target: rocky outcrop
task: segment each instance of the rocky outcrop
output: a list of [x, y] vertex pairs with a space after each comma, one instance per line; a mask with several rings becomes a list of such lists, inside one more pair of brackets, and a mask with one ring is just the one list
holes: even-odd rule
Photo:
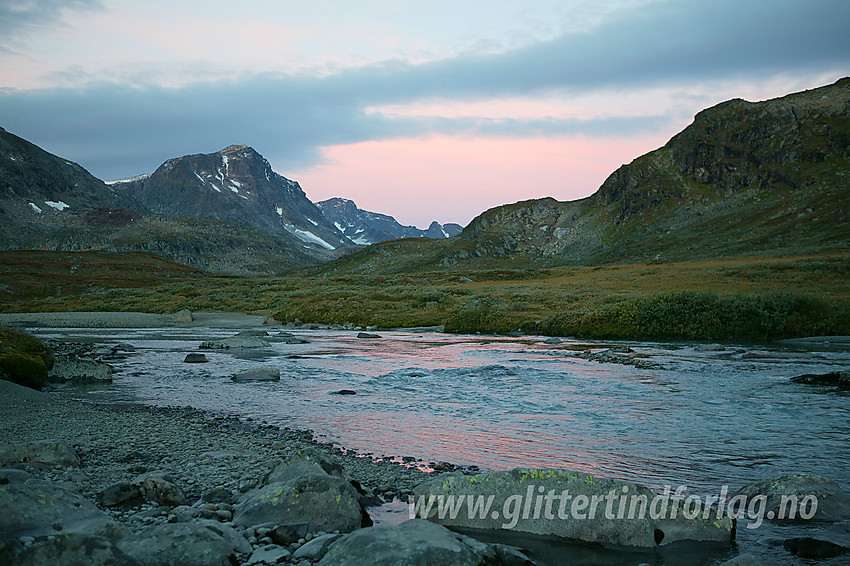
[[[597, 544], [627, 547], [654, 548], [680, 541], [730, 543], [734, 540], [735, 520], [722, 510], [704, 508], [699, 501], [686, 510], [682, 503], [654, 493], [646, 487], [628, 482], [561, 470], [516, 469], [509, 471], [472, 475], [452, 475], [424, 483], [414, 490], [419, 516], [449, 527], [498, 531], [507, 529], [519, 533], [576, 540]], [[449, 497], [462, 508], [460, 513], [439, 515], [440, 499], [447, 503]], [[491, 501], [490, 509], [469, 513], [466, 499], [471, 497], [474, 502]]]
[[70, 466], [79, 467], [81, 464], [78, 456], [71, 446], [61, 441], [34, 441], [30, 442], [12, 442], [0, 448], [0, 463], [24, 463], [45, 466]]
[[806, 519], [821, 521], [835, 521], [850, 517], [850, 494], [844, 492], [836, 482], [823, 476], [809, 473], [794, 473], [764, 480], [747, 486], [738, 491], [735, 495], [743, 496], [750, 500], [755, 497], [765, 497], [763, 508], [766, 519], [778, 522], [793, 522], [801, 520], [801, 508], [807, 513], [816, 506], [816, 511]]
[[805, 374], [791, 378], [791, 382], [811, 385], [834, 387], [845, 390], [850, 389], [850, 371], [839, 371], [820, 374]]

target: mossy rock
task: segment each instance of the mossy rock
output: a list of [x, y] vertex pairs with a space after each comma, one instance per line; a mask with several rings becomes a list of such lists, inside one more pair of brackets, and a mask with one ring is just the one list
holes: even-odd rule
[[47, 379], [47, 366], [44, 360], [40, 357], [16, 353], [0, 354], [0, 378], [13, 382], [17, 384], [39, 390], [43, 387]]

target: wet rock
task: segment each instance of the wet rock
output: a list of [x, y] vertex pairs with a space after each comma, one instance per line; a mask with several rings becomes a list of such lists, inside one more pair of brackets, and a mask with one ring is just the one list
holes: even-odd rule
[[22, 463], [37, 464], [47, 466], [53, 466], [57, 465], [79, 467], [81, 463], [76, 453], [67, 443], [60, 441], [37, 441], [33, 442], [13, 442], [5, 446], [0, 447], [0, 462], [9, 463]]
[[547, 338], [544, 342], [544, 344], [553, 345], [561, 344], [562, 340], [556, 337], [549, 337], [551, 338]]
[[227, 349], [250, 348], [260, 348], [269, 346], [269, 342], [258, 337], [246, 336], [235, 336], [227, 338], [213, 341], [202, 342], [199, 347], [201, 349]]
[[56, 359], [51, 370], [48, 372], [48, 380], [55, 382], [65, 382], [69, 381], [82, 382], [112, 382], [112, 367], [104, 363], [89, 359]]
[[171, 316], [173, 322], [178, 323], [189, 323], [195, 320], [191, 311], [187, 309], [182, 309]]
[[810, 537], [797, 537], [783, 541], [783, 547], [793, 554], [802, 558], [813, 559], [820, 559], [836, 557], [848, 553], [848, 548], [835, 543]]
[[100, 493], [98, 497], [101, 504], [106, 507], [114, 507], [125, 503], [132, 502], [142, 497], [140, 489], [136, 486], [126, 483], [120, 483], [110, 486]]
[[309, 447], [305, 447], [298, 450], [274, 468], [272, 472], [265, 479], [265, 484], [282, 483], [305, 476], [314, 475], [332, 475], [338, 477], [342, 477], [344, 473], [341, 466], [317, 450]]
[[356, 391], [347, 389], [342, 389], [337, 391], [331, 392], [331, 394], [340, 395], [356, 395], [357, 393]]
[[[668, 497], [657, 496], [646, 487], [629, 482], [562, 470], [528, 469], [515, 470], [469, 475], [458, 474], [438, 477], [422, 484], [415, 489], [415, 498], [435, 501], [441, 496], [493, 498], [492, 509], [501, 512], [484, 516], [459, 513], [454, 517], [438, 518], [436, 502], [426, 517], [444, 526], [494, 531], [508, 529], [520, 533], [557, 537], [607, 545], [648, 548], [666, 545], [679, 541], [732, 543], [734, 536], [735, 520], [722, 511], [702, 509], [700, 504], [691, 505], [689, 517]], [[540, 513], [520, 513], [520, 505], [529, 505], [545, 494], [561, 495], [566, 491], [569, 496], [567, 501], [551, 499], [548, 517], [541, 508]], [[648, 512], [654, 503], [659, 510], [665, 504], [667, 512]], [[678, 510], [673, 519], [672, 509], [675, 504]], [[641, 500], [646, 502], [641, 513]], [[595, 498], [598, 505], [590, 507]], [[619, 513], [622, 501], [624, 512]]]
[[319, 563], [322, 566], [345, 564], [349, 566], [394, 566], [400, 564], [414, 564], [422, 566], [474, 566], [499, 565], [504, 564], [495, 551], [488, 545], [454, 533], [446, 528], [428, 521], [418, 519], [405, 522], [399, 525], [383, 525], [362, 530], [346, 535], [331, 545]]
[[261, 337], [265, 337], [269, 336], [269, 332], [265, 330], [259, 329], [248, 329], [239, 332], [235, 335], [238, 336]]
[[292, 554], [285, 548], [277, 545], [272, 544], [256, 550], [252, 553], [246, 564], [250, 566], [256, 564], [276, 564], [288, 560]]
[[205, 354], [201, 353], [190, 353], [185, 356], [184, 363], [205, 363], [209, 361]]
[[306, 536], [308, 532], [308, 523], [288, 523], [279, 525], [270, 531], [268, 535], [275, 544], [286, 546], [293, 543]]
[[187, 504], [187, 499], [182, 489], [173, 483], [172, 479], [160, 472], [149, 472], [133, 479], [130, 483], [134, 486], [138, 487], [142, 495], [145, 499], [167, 507], [175, 507]]
[[257, 382], [280, 381], [280, 373], [277, 368], [263, 367], [259, 367], [242, 370], [235, 373], [231, 378], [232, 381], [239, 382]]
[[35, 544], [28, 548], [16, 558], [14, 563], [20, 566], [73, 565], [100, 566], [139, 566], [138, 562], [123, 552], [109, 540], [102, 537], [72, 534], [55, 537]]
[[694, 351], [701, 352], [716, 352], [725, 351], [726, 347], [720, 344], [699, 344], [694, 347]]
[[792, 382], [812, 385], [829, 386], [836, 387], [840, 389], [850, 389], [850, 371], [839, 371], [822, 374], [807, 374], [798, 376], [791, 378]]
[[138, 533], [124, 539], [118, 543], [118, 548], [144, 566], [170, 566], [178, 564], [182, 566], [231, 566], [237, 562], [233, 546], [220, 535], [201, 525], [192, 523], [168, 523], [158, 526], [145, 528]]
[[297, 549], [293, 554], [292, 558], [299, 560], [309, 560], [313, 561], [321, 559], [326, 553], [330, 545], [342, 537], [342, 534], [326, 534], [317, 537], [306, 543]]
[[290, 337], [282, 338], [280, 341], [286, 344], [306, 344], [310, 342], [305, 339], [297, 337], [292, 336]]
[[197, 520], [197, 524], [205, 527], [221, 537], [230, 544], [234, 551], [240, 554], [248, 554], [253, 550], [245, 537], [232, 527], [212, 520]]
[[370, 333], [364, 332], [358, 332], [357, 337], [357, 338], [366, 339], [372, 339], [381, 338], [381, 336], [377, 334]]
[[122, 534], [123, 528], [86, 498], [77, 492], [53, 482], [46, 481], [19, 470], [0, 470], [0, 499], [0, 532], [17, 537], [40, 537], [65, 534], [101, 535], [110, 537]]
[[[807, 496], [814, 496], [817, 500], [817, 509], [811, 519], [822, 521], [835, 521], [850, 516], [850, 495], [842, 490], [836, 482], [823, 476], [807, 473], [795, 473], [761, 481], [742, 488], [736, 495], [745, 496], [749, 502], [753, 497], [762, 495], [766, 497], [764, 508], [765, 517], [776, 522], [801, 520], [799, 513]], [[789, 497], [794, 497], [796, 513], [794, 517], [790, 517]], [[783, 498], [786, 504], [783, 510]]]
[[310, 532], [331, 531], [349, 532], [358, 528], [369, 525], [371, 521], [361, 505], [356, 490], [345, 480], [337, 477], [325, 475], [310, 475], [294, 479], [284, 483], [273, 483], [247, 494], [234, 508], [233, 522], [237, 525], [249, 527], [269, 523], [274, 524], [308, 522]]

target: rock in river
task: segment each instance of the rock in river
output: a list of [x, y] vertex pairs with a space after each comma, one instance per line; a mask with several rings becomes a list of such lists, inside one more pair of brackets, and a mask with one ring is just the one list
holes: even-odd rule
[[[735, 519], [717, 508], [704, 509], [698, 500], [684, 506], [690, 513], [683, 513], [682, 504], [634, 483], [562, 470], [516, 469], [472, 475], [458, 474], [436, 478], [420, 485], [415, 491], [416, 503], [433, 501], [430, 511], [419, 507], [418, 515], [446, 526], [493, 531], [506, 530], [547, 537], [556, 537], [606, 545], [646, 548], [668, 545], [679, 540], [730, 543], [734, 540]], [[491, 512], [474, 514], [465, 512], [439, 517], [437, 500], [441, 497], [492, 498]], [[546, 512], [545, 497], [550, 494], [551, 501]]]
[[243, 348], [259, 348], [269, 346], [269, 342], [260, 338], [251, 336], [238, 336], [212, 341], [202, 342], [199, 347], [202, 349], [220, 349]]
[[201, 353], [190, 353], [185, 356], [184, 363], [205, 363], [209, 361], [205, 354]]
[[278, 369], [266, 367], [259, 367], [257, 368], [252, 368], [239, 371], [234, 374], [231, 379], [236, 382], [274, 381], [280, 381], [280, 373]]
[[[776, 521], [800, 520], [799, 514], [804, 502], [808, 505], [812, 503], [811, 498], [816, 498], [817, 508], [811, 519], [822, 521], [835, 521], [850, 516], [850, 494], [844, 492], [836, 482], [823, 476], [807, 473], [795, 473], [781, 476], [761, 481], [742, 488], [736, 495], [746, 496], [747, 500], [760, 495], [767, 498], [763, 506], [765, 515], [768, 519]], [[794, 504], [795, 516], [790, 517], [791, 500]], [[803, 502], [808, 496], [810, 501]]]

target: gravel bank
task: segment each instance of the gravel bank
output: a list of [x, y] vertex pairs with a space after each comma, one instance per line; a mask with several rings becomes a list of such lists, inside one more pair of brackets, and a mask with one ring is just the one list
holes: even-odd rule
[[[98, 502], [98, 495], [111, 485], [129, 482], [140, 474], [153, 471], [165, 473], [185, 492], [190, 505], [215, 491], [218, 500], [233, 498], [261, 483], [274, 467], [289, 455], [306, 447], [315, 449], [343, 467], [348, 477], [357, 481], [369, 492], [386, 500], [406, 495], [430, 474], [386, 460], [377, 461], [338, 450], [329, 445], [313, 442], [311, 432], [276, 428], [205, 413], [189, 408], [161, 408], [132, 405], [95, 405], [74, 400], [65, 389], [45, 394], [0, 380], [0, 444], [48, 440], [68, 442], [80, 458], [81, 466], [55, 466], [46, 468], [27, 464], [17, 466], [44, 479], [69, 484], [93, 502]], [[174, 519], [170, 508], [146, 502], [135, 506], [103, 509], [133, 532]], [[256, 549], [268, 543], [249, 529], [241, 531]], [[294, 543], [292, 550], [313, 537], [309, 536], [303, 541]], [[219, 510], [227, 514], [228, 505], [221, 505]]]

